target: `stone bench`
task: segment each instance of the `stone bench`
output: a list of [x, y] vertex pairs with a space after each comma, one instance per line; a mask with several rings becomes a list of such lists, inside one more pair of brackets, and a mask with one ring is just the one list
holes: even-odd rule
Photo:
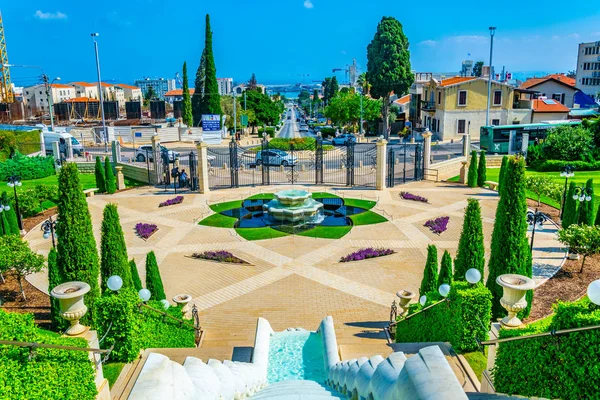
[[487, 184], [489, 188], [493, 190], [497, 190], [498, 184], [498, 182], [490, 181], [485, 181], [484, 183], [486, 186]]
[[87, 189], [83, 190], [83, 194], [84, 193], [86, 197], [90, 197], [94, 196], [95, 192], [99, 190], [98, 188], [89, 188], [91, 189]]

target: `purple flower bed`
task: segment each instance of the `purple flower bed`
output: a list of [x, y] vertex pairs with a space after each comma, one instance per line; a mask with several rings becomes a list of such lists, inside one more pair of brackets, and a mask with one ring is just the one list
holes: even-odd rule
[[153, 224], [140, 223], [136, 224], [135, 229], [138, 235], [145, 240], [146, 240], [154, 233], [158, 230], [158, 229], [157, 225]]
[[439, 217], [432, 220], [428, 220], [424, 225], [424, 226], [428, 227], [431, 231], [439, 235], [440, 234], [447, 230], [447, 226], [449, 221], [449, 216], [442, 216], [444, 217]]
[[400, 196], [402, 199], [416, 201], [427, 203], [428, 203], [428, 199], [423, 197], [406, 192], [402, 191], [404, 192], [400, 192]]
[[196, 253], [192, 254], [192, 258], [202, 259], [215, 261], [222, 262], [234, 263], [239, 264], [248, 264], [248, 263], [227, 251], [206, 251], [202, 253]]
[[372, 248], [365, 248], [349, 254], [346, 256], [341, 258], [339, 262], [346, 262], [363, 260], [365, 259], [379, 257], [387, 255], [394, 254], [395, 252], [394, 250], [381, 248], [376, 249]]
[[159, 207], [165, 207], [167, 206], [179, 204], [183, 202], [184, 198], [183, 196], [178, 196], [172, 199], [169, 199], [159, 204]]

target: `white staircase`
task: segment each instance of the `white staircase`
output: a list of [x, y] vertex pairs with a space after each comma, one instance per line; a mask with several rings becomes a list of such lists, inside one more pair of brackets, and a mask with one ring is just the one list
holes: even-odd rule
[[326, 387], [314, 381], [302, 380], [284, 381], [273, 384], [262, 390], [257, 394], [249, 398], [252, 400], [269, 400], [273, 399], [282, 400], [320, 400], [343, 399], [347, 398], [336, 391]]

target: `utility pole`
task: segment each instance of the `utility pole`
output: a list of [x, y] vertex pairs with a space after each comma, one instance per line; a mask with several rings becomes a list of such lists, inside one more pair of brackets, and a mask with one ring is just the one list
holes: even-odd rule
[[496, 27], [489, 27], [490, 35], [490, 59], [489, 63], [488, 82], [487, 99], [486, 118], [485, 126], [489, 126], [489, 116], [490, 110], [491, 94], [492, 72], [492, 65], [493, 47], [493, 43]]
[[246, 111], [246, 92], [244, 89], [244, 111]]
[[237, 138], [237, 126], [236, 121], [237, 123], [236, 112], [236, 100], [235, 93], [236, 92], [232, 93], [233, 105], [233, 113], [234, 127], [234, 131], [233, 135]]
[[363, 96], [361, 91], [359, 91], [360, 97], [360, 134], [362, 137], [363, 131]]
[[47, 75], [46, 74], [42, 74], [42, 79], [44, 83], [45, 87], [46, 97], [49, 108], [49, 113], [51, 125], [51, 131], [54, 131], [53, 104], [53, 101], [51, 93], [51, 84], [49, 83], [49, 79]]
[[92, 33], [91, 36], [92, 36], [95, 49], [96, 63], [97, 70], [98, 86], [101, 113], [103, 132], [105, 144], [109, 143], [108, 142], [108, 134], [106, 129], [106, 125], [104, 109], [103, 104], [104, 99], [103, 98], [103, 94], [101, 82], [101, 78], [99, 60], [98, 50], [98, 46], [95, 38], [100, 35], [97, 33]]

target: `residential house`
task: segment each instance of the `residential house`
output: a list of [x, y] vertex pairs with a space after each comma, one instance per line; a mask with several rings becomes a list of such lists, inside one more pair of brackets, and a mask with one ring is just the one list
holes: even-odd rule
[[594, 42], [580, 43], [578, 46], [578, 51], [576, 77], [576, 84], [584, 93], [593, 97], [600, 103], [600, 41]]
[[[246, 84], [241, 84], [232, 88], [233, 93], [236, 95], [241, 95], [246, 90], [247, 86]], [[266, 93], [266, 86], [261, 84], [257, 84], [256, 86], [263, 92], [261, 93]]]
[[[46, 88], [44, 84], [40, 84], [23, 88], [23, 100], [26, 105], [29, 114], [32, 115], [49, 112], [48, 97], [46, 93]], [[50, 86], [49, 95], [51, 96], [51, 100], [53, 104], [59, 103], [77, 96], [76, 95], [73, 86], [55, 83]]]
[[393, 100], [392, 104], [398, 107], [399, 111], [396, 120], [391, 127], [391, 133], [393, 134], [397, 133], [405, 128], [406, 121], [409, 121], [410, 114], [411, 94], [408, 94]]
[[539, 98], [532, 101], [532, 113], [530, 123], [536, 123], [544, 121], [550, 121], [567, 120], [570, 112], [570, 108], [560, 103], [557, 99]]
[[578, 90], [575, 86], [576, 82], [574, 78], [567, 77], [563, 74], [552, 74], [541, 78], [530, 78], [521, 84], [520, 88], [537, 91], [539, 93], [537, 97], [544, 97], [553, 99], [570, 108], [575, 108], [574, 98]]
[[103, 101], [116, 101], [121, 109], [125, 107], [125, 96], [123, 88], [119, 86], [114, 84], [109, 84], [102, 81], [101, 85], [103, 89]]
[[[174, 89], [165, 93], [164, 97], [167, 102], [172, 105], [175, 101], [182, 101], [183, 99], [183, 90], [181, 89]], [[194, 88], [189, 88], [189, 93], [191, 97], [194, 94], [195, 90]]]
[[114, 86], [120, 86], [123, 90], [124, 96], [126, 101], [142, 101], [143, 99], [142, 92], [140, 88], [136, 86], [125, 84], [117, 84]]
[[99, 99], [98, 87], [97, 84], [84, 82], [73, 82], [69, 84], [75, 88], [75, 97], [83, 97]]

